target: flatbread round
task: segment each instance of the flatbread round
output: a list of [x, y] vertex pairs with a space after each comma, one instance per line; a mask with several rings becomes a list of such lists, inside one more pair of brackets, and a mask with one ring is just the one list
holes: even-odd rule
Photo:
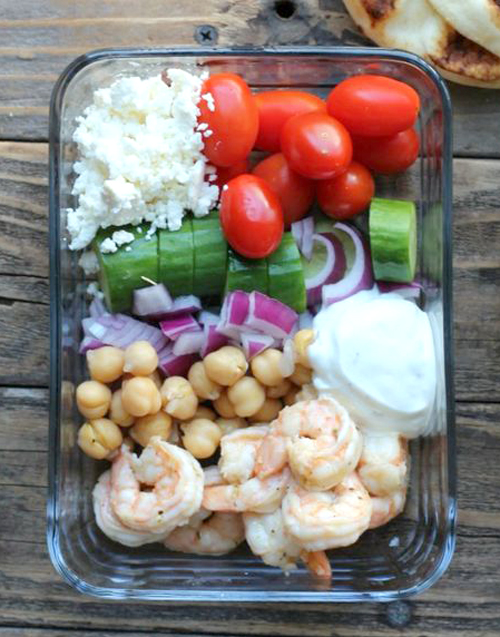
[[478, 44], [495, 55], [500, 56], [500, 1], [492, 0], [429, 0], [436, 11], [455, 29], [464, 36]]
[[416, 53], [436, 66], [446, 77], [460, 83], [491, 88], [500, 88], [500, 58], [460, 34], [434, 10], [433, 6], [425, 0], [344, 0], [344, 4], [353, 19], [366, 35], [381, 46], [406, 50]]

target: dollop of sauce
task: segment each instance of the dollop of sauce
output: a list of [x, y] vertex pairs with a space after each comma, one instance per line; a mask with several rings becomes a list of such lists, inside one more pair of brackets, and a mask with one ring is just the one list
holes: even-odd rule
[[331, 395], [343, 405], [361, 428], [371, 433], [398, 433], [408, 438], [414, 438], [428, 431], [435, 401], [437, 376], [434, 340], [428, 316], [412, 301], [404, 299], [396, 293], [381, 294], [375, 286], [372, 290], [360, 292], [319, 312], [314, 319], [315, 339], [307, 350], [313, 369], [313, 383], [320, 394]]

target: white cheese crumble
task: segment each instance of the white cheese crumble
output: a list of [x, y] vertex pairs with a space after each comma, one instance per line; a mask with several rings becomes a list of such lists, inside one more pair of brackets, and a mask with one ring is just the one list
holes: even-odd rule
[[84, 248], [92, 241], [99, 227], [119, 226], [151, 222], [151, 234], [158, 228], [179, 229], [186, 211], [191, 210], [195, 216], [205, 216], [218, 200], [218, 186], [205, 181], [206, 160], [203, 154], [203, 130], [197, 130], [198, 107], [203, 79], [180, 69], [170, 69], [166, 72], [170, 83], [163, 82], [160, 75], [144, 79], [133, 77], [117, 79], [110, 87], [97, 90], [94, 94], [92, 103], [78, 119], [78, 126], [73, 137], [78, 147], [79, 159], [73, 166], [77, 176], [72, 193], [77, 197], [78, 207], [68, 211], [67, 225], [71, 240], [70, 248], [75, 250]]
[[97, 273], [99, 270], [99, 263], [96, 254], [92, 251], [86, 251], [81, 254], [78, 262], [80, 267], [83, 269], [86, 275], [91, 275]]
[[100, 249], [102, 253], [113, 253], [117, 251], [119, 247], [125, 244], [132, 242], [135, 239], [134, 234], [124, 230], [120, 230], [113, 233], [111, 238], [107, 238], [101, 242]]
[[103, 293], [99, 288], [98, 284], [95, 282], [91, 282], [87, 287], [86, 291], [89, 296], [93, 298], [104, 299], [104, 295]]

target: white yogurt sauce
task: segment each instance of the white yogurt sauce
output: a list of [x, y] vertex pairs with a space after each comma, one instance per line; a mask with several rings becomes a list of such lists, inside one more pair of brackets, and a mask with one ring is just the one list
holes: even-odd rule
[[307, 349], [313, 369], [313, 382], [319, 393], [331, 395], [344, 405], [360, 427], [373, 433], [397, 432], [410, 439], [427, 432], [435, 400], [437, 377], [433, 335], [428, 317], [416, 304], [394, 293], [380, 294], [375, 286], [372, 290], [360, 292], [319, 312], [314, 319], [315, 340]]

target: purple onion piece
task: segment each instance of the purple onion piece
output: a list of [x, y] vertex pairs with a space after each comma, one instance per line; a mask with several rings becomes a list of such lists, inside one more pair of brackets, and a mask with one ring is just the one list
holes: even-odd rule
[[162, 284], [157, 284], [134, 290], [133, 295], [133, 304], [132, 313], [139, 317], [151, 320], [158, 320], [170, 311], [174, 303], [166, 287]]
[[248, 331], [258, 331], [278, 339], [282, 339], [288, 336], [293, 330], [298, 319], [298, 315], [293, 309], [279, 301], [260, 292], [255, 291], [250, 294], [249, 301], [249, 312], [244, 324]]
[[168, 339], [175, 341], [182, 334], [188, 332], [198, 332], [202, 330], [197, 320], [190, 314], [184, 314], [161, 321], [159, 325], [162, 332]]

